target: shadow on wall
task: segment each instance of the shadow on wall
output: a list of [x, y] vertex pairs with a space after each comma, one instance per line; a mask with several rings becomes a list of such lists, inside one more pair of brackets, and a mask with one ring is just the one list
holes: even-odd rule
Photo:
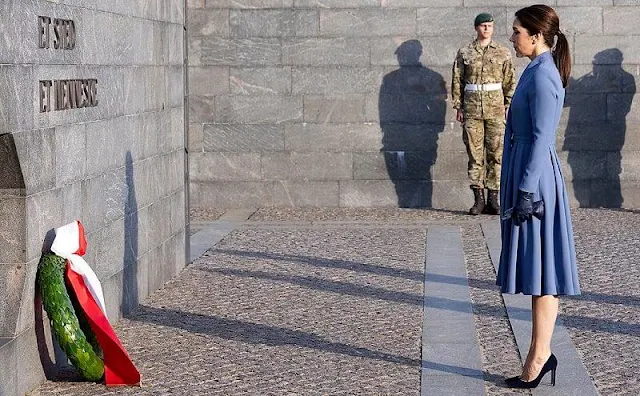
[[3, 172], [0, 172], [0, 189], [24, 189], [25, 185], [21, 168], [13, 136], [11, 133], [4, 133], [0, 132], [0, 168]]
[[577, 79], [571, 78], [567, 88], [574, 99], [565, 101], [565, 107], [570, 107], [568, 122], [564, 137], [563, 150], [568, 152], [567, 161], [572, 170], [574, 193], [580, 207], [602, 207], [621, 208], [623, 201], [620, 180], [621, 168], [621, 150], [624, 145], [627, 126], [626, 121], [636, 89], [634, 76], [622, 69], [623, 54], [617, 47], [598, 52], [593, 59], [593, 71]]
[[131, 152], [127, 151], [126, 155], [125, 174], [126, 190], [127, 194], [124, 207], [124, 231], [123, 280], [122, 303], [122, 311], [124, 315], [137, 308], [139, 302], [139, 295], [137, 275], [138, 269], [138, 255], [139, 251], [138, 244], [138, 208], [133, 173], [133, 162]]
[[394, 184], [399, 207], [432, 207], [432, 190], [433, 192], [431, 169], [437, 159], [438, 135], [444, 130], [446, 105], [446, 91], [444, 79], [440, 74], [423, 66], [420, 61], [422, 46], [419, 40], [408, 40], [401, 44], [395, 52], [400, 68], [385, 75], [380, 91], [379, 100], [379, 114], [382, 133], [382, 149], [389, 177]]

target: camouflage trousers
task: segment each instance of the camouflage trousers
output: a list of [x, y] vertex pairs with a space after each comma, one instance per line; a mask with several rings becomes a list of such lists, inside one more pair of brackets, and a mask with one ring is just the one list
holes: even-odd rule
[[471, 187], [487, 188], [493, 190], [499, 190], [500, 184], [500, 177], [503, 148], [503, 142], [505, 130], [505, 123], [504, 119], [499, 118], [497, 119], [465, 119], [463, 126], [463, 140], [467, 149], [468, 159], [468, 173]]

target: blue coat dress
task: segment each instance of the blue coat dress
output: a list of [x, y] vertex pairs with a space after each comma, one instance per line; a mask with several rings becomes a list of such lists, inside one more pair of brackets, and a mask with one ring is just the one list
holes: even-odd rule
[[528, 295], [573, 295], [580, 294], [568, 198], [560, 163], [555, 148], [555, 135], [564, 102], [564, 90], [561, 79], [550, 52], [545, 52], [533, 59], [524, 71], [519, 81], [511, 103], [506, 126], [501, 176], [501, 187], [500, 194], [502, 211], [514, 207], [517, 202], [518, 189], [533, 193], [533, 202], [543, 200], [545, 211], [542, 221], [534, 218], [517, 227], [511, 219], [501, 221], [502, 247], [497, 282], [503, 293], [522, 293]]

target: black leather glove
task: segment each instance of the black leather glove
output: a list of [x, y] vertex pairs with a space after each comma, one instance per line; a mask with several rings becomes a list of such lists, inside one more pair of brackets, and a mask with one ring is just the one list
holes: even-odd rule
[[531, 219], [533, 212], [533, 195], [534, 194], [520, 190], [518, 192], [518, 201], [515, 207], [514, 214], [514, 221], [516, 226], [519, 226], [526, 221]]

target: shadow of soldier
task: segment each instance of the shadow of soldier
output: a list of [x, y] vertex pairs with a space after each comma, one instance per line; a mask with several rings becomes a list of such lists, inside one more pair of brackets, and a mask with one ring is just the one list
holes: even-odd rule
[[423, 66], [420, 61], [422, 46], [418, 40], [408, 40], [401, 44], [395, 52], [400, 68], [384, 76], [379, 96], [379, 114], [382, 133], [382, 149], [389, 178], [394, 184], [399, 207], [432, 207], [432, 190], [433, 192], [431, 169], [437, 159], [438, 135], [444, 130], [446, 105], [446, 91], [444, 79], [440, 74]]
[[567, 161], [572, 171], [573, 179], [572, 183], [575, 197], [581, 207], [600, 207], [621, 208], [623, 201], [620, 182], [621, 166], [621, 150], [624, 145], [627, 126], [626, 121], [636, 90], [634, 76], [622, 69], [623, 54], [618, 48], [611, 48], [597, 53], [592, 61], [593, 68], [591, 72], [577, 79], [571, 78], [567, 88], [568, 95], [565, 101], [565, 107], [571, 107], [564, 136], [563, 151], [567, 151]]

